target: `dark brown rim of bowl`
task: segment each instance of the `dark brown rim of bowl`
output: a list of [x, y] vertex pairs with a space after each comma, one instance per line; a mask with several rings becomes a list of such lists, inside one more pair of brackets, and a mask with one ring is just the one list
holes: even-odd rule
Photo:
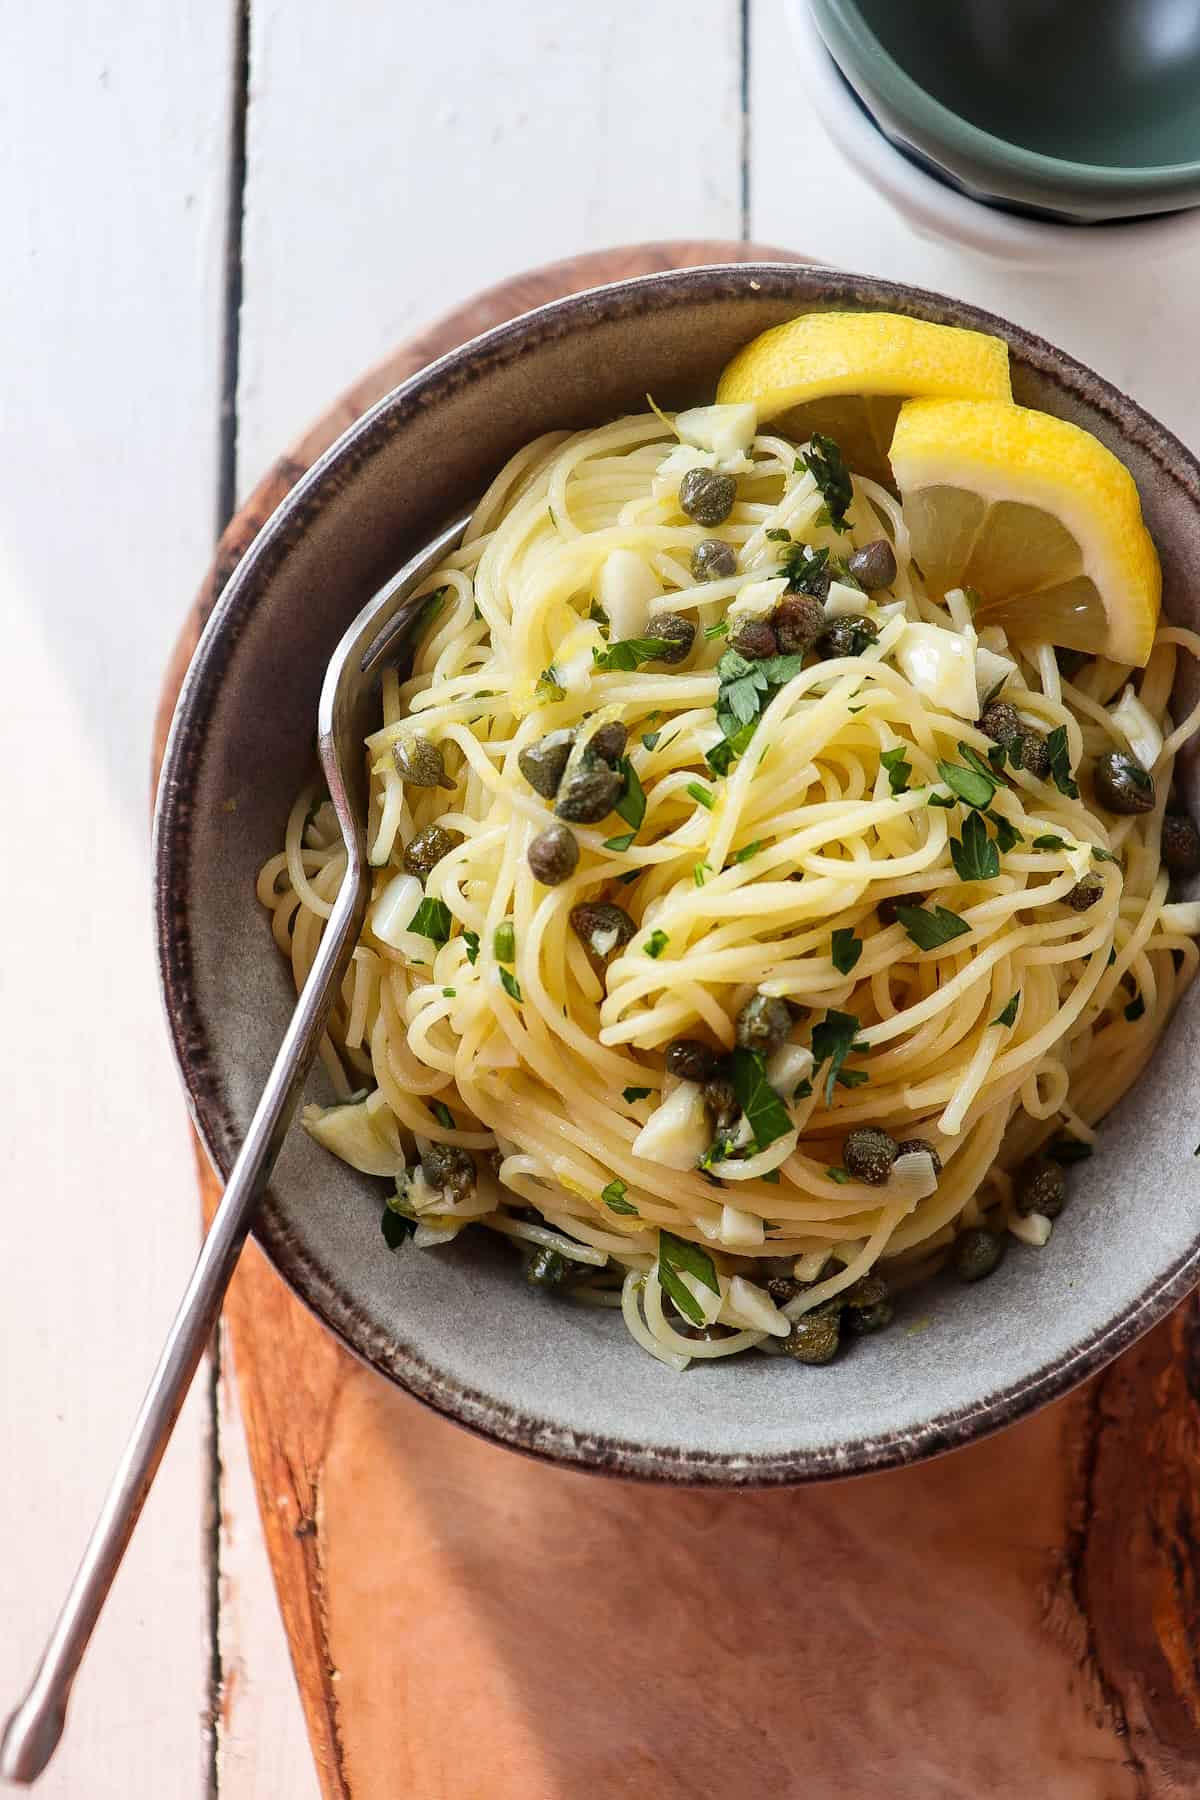
[[[720, 301], [753, 291], [801, 302], [815, 298], [832, 307], [897, 311], [1001, 335], [1045, 377], [1106, 415], [1121, 434], [1136, 441], [1200, 511], [1200, 464], [1178, 439], [1102, 378], [1046, 341], [987, 312], [930, 291], [804, 264], [722, 264], [635, 277], [554, 301], [475, 338], [404, 382], [363, 415], [319, 458], [273, 514], [231, 575], [203, 632], [179, 697], [163, 762], [154, 820], [155, 927], [161, 986], [170, 1037], [198, 1132], [215, 1167], [226, 1177], [238, 1142], [193, 982], [187, 910], [192, 780], [218, 688], [260, 592], [331, 492], [337, 493], [405, 420], [478, 377], [594, 320], [669, 308], [682, 298]], [[964, 1445], [1020, 1419], [1101, 1368], [1169, 1312], [1200, 1280], [1200, 1238], [1125, 1311], [1104, 1324], [1071, 1352], [968, 1408], [937, 1415], [913, 1430], [876, 1434], [813, 1454], [751, 1455], [663, 1449], [613, 1438], [586, 1435], [501, 1403], [445, 1375], [411, 1348], [378, 1331], [357, 1311], [354, 1299], [292, 1241], [268, 1194], [254, 1234], [288, 1285], [353, 1354], [446, 1417], [490, 1440], [548, 1461], [621, 1476], [678, 1484], [749, 1487], [795, 1484], [895, 1468]]]

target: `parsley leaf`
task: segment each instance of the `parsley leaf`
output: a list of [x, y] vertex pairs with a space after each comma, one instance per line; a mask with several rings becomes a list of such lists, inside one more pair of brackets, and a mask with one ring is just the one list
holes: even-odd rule
[[642, 743], [644, 747], [648, 752], [652, 752], [657, 746], [662, 734], [660, 729], [652, 732], [647, 733], [642, 735]]
[[552, 663], [548, 668], [542, 671], [535, 686], [534, 697], [537, 703], [541, 705], [555, 703], [565, 699], [566, 691], [558, 681], [556, 668]]
[[992, 769], [998, 773], [1002, 772], [1008, 752], [1005, 744], [1001, 743], [995, 743], [990, 746], [987, 753], [987, 759]]
[[765, 531], [765, 538], [769, 541], [785, 542], [790, 543], [792, 540], [790, 531], [784, 528], [772, 528]]
[[603, 848], [616, 852], [623, 852], [629, 849], [636, 836], [636, 830], [631, 832], [612, 837], [603, 841]]
[[644, 954], [653, 959], [657, 959], [669, 941], [669, 934], [659, 929], [655, 929], [643, 947]]
[[474, 966], [478, 958], [480, 946], [480, 940], [478, 934], [470, 930], [464, 930], [462, 935], [466, 947], [467, 959], [470, 965]]
[[840, 928], [833, 931], [831, 943], [831, 955], [834, 966], [841, 974], [849, 974], [860, 958], [863, 948], [863, 941], [855, 935], [852, 928]]
[[912, 941], [922, 950], [935, 948], [972, 930], [967, 921], [951, 910], [937, 905], [932, 912], [921, 907], [909, 906], [897, 906], [896, 914]]
[[[760, 1178], [764, 1182], [772, 1184], [780, 1184], [781, 1177], [779, 1169], [774, 1169], [763, 1174]], [[772, 1229], [775, 1227], [769, 1226], [764, 1220], [764, 1225], [766, 1229]]]
[[711, 873], [711, 866], [705, 862], [700, 862], [693, 866], [693, 875], [694, 885], [698, 888], [703, 887], [707, 874]]
[[409, 931], [428, 937], [436, 944], [444, 944], [449, 940], [453, 918], [448, 907], [443, 901], [425, 897], [407, 926]]
[[623, 1089], [623, 1098], [627, 1104], [632, 1104], [651, 1095], [652, 1089], [647, 1087], [631, 1087]]
[[513, 974], [507, 968], [501, 968], [499, 972], [501, 984], [505, 990], [518, 1004], [522, 1003], [522, 995], [519, 983]]
[[1118, 863], [1120, 859], [1110, 851], [1094, 845], [1091, 848], [1091, 855], [1093, 860], [1101, 862]]
[[868, 1071], [855, 1069], [843, 1069], [839, 1070], [836, 1079], [838, 1085], [848, 1088], [852, 1088], [866, 1083], [870, 1079]]
[[912, 772], [912, 765], [904, 759], [906, 746], [899, 745], [892, 749], [881, 752], [879, 760], [888, 773], [891, 791], [893, 795], [908, 791], [908, 779]]
[[709, 810], [715, 806], [716, 798], [711, 789], [698, 782], [692, 782], [687, 785], [686, 790], [689, 796]]
[[791, 1118], [782, 1100], [767, 1079], [765, 1061], [759, 1053], [739, 1047], [734, 1050], [730, 1064], [730, 1074], [737, 1100], [754, 1135], [756, 1148], [761, 1151], [793, 1129]]
[[1049, 850], [1060, 850], [1066, 847], [1064, 839], [1054, 834], [1042, 834], [1033, 840], [1031, 848]]
[[416, 1220], [397, 1211], [391, 1205], [385, 1204], [381, 1218], [381, 1230], [388, 1248], [394, 1251], [400, 1248], [408, 1237], [416, 1231]]
[[989, 806], [998, 785], [996, 778], [989, 773], [985, 775], [976, 770], [945, 761], [938, 761], [937, 766], [938, 774], [955, 795], [972, 808], [983, 809]]
[[438, 1099], [430, 1103], [430, 1110], [439, 1123], [447, 1129], [458, 1129], [453, 1114], [445, 1103]]
[[704, 628], [703, 637], [708, 641], [723, 637], [727, 634], [729, 627], [728, 619], [722, 619]]
[[859, 1030], [858, 1017], [832, 1008], [822, 1021], [813, 1028], [811, 1044], [815, 1068], [819, 1068], [828, 1060], [829, 1067], [825, 1083], [824, 1101], [827, 1106], [831, 1103], [833, 1090], [843, 1063], [853, 1047]]
[[595, 668], [602, 670], [628, 672], [636, 670], [642, 662], [657, 660], [662, 654], [665, 646], [662, 638], [631, 638], [616, 641], [602, 651], [593, 649], [593, 663]]
[[623, 789], [613, 809], [632, 829], [635, 835], [644, 820], [646, 809], [645, 793], [636, 770], [627, 756], [622, 758], [618, 767], [624, 779]]
[[992, 767], [965, 741], [960, 740], [956, 746], [964, 762], [987, 780], [994, 788], [997, 784], [996, 770]]
[[[747, 725], [757, 718], [761, 704], [760, 696], [765, 691], [767, 683], [759, 665], [742, 657], [736, 650], [726, 650], [717, 664], [719, 687], [717, 703], [718, 723], [722, 712], [731, 716], [735, 727]], [[731, 736], [733, 732], [726, 731], [726, 736]]]
[[1007, 818], [996, 812], [989, 810], [987, 816], [996, 827], [996, 841], [1001, 853], [1006, 854], [1019, 844], [1024, 842], [1023, 834], [1013, 826]]
[[762, 848], [761, 840], [754, 840], [736, 852], [731, 859], [734, 864], [741, 864], [753, 858]]
[[834, 440], [820, 433], [814, 433], [808, 451], [802, 453], [805, 467], [813, 477], [824, 501], [829, 523], [835, 531], [846, 532], [849, 528], [845, 520], [846, 511], [853, 499], [853, 485], [839, 447]]
[[792, 1094], [792, 1103], [808, 1098], [812, 1095], [813, 1089], [811, 1080], [805, 1079], [798, 1083]]
[[660, 1285], [680, 1313], [696, 1326], [704, 1325], [704, 1312], [692, 1293], [679, 1277], [686, 1272], [713, 1293], [719, 1295], [720, 1289], [712, 1259], [704, 1250], [666, 1230], [659, 1230], [658, 1278]]
[[1011, 1027], [1015, 1021], [1020, 1000], [1021, 990], [1017, 989], [1013, 994], [1000, 1013], [990, 1024], [997, 1026]]
[[958, 803], [955, 795], [944, 796], [931, 792], [927, 801], [927, 806], [950, 809]]
[[825, 1171], [826, 1175], [840, 1185], [844, 1185], [850, 1182], [851, 1178], [849, 1173], [845, 1168], [830, 1166]]
[[613, 1211], [618, 1214], [637, 1217], [639, 1215], [636, 1207], [626, 1199], [627, 1183], [615, 1177], [601, 1192], [601, 1200]]
[[724, 739], [705, 754], [705, 761], [711, 773], [718, 777], [727, 775], [732, 762], [738, 756], [744, 753], [757, 727], [757, 717], [744, 726], [736, 728], [732, 736], [727, 735]]
[[1047, 735], [1046, 744], [1049, 753], [1051, 775], [1058, 790], [1068, 797], [1078, 798], [1079, 790], [1071, 772], [1066, 727], [1058, 726]]
[[828, 548], [814, 548], [798, 543], [792, 545], [784, 554], [780, 566], [788, 581], [788, 593], [806, 593], [813, 597], [824, 599], [829, 585], [830, 573], [826, 567], [829, 561]]
[[982, 816], [978, 811], [971, 811], [964, 822], [960, 839], [950, 839], [951, 858], [956, 872], [963, 882], [991, 879], [999, 874], [999, 856], [996, 845], [989, 836]]

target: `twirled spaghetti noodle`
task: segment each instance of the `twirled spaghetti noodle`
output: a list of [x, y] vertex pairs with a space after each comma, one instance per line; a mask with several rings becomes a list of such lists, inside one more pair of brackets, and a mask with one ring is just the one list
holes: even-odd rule
[[[1131, 672], [1095, 657], [1069, 678], [1047, 646], [990, 634], [994, 652], [1011, 663], [1003, 700], [1067, 755], [1052, 773], [1000, 766], [985, 808], [965, 802], [938, 767], [996, 770], [995, 742], [910, 680], [896, 654], [908, 628], [920, 623], [978, 644], [966, 596], [928, 597], [894, 496], [858, 477], [839, 532], [800, 444], [760, 431], [739, 460], [736, 501], [718, 534], [737, 553], [734, 573], [697, 581], [690, 560], [710, 532], [680, 511], [677, 440], [658, 413], [541, 438], [512, 459], [480, 502], [462, 546], [428, 584], [438, 596], [407, 675], [384, 676], [381, 726], [368, 741], [375, 900], [322, 1051], [341, 1106], [308, 1122], [322, 1140], [372, 1174], [400, 1177], [398, 1209], [428, 1245], [477, 1222], [577, 1266], [572, 1298], [620, 1307], [636, 1340], [671, 1365], [783, 1343], [796, 1321], [880, 1268], [900, 1286], [935, 1268], [964, 1228], [1030, 1230], [1013, 1205], [1012, 1171], [1055, 1136], [1082, 1146], [1139, 1070], [1197, 962], [1192, 907], [1171, 904], [1158, 846], [1174, 757], [1199, 720], [1167, 714], [1179, 653], [1200, 654], [1195, 634], [1164, 625], [1139, 684], [1139, 702], [1160, 730], [1153, 811], [1112, 819], [1090, 801], [1087, 770], [1097, 753], [1127, 744], [1111, 708]], [[803, 660], [752, 695], [757, 722], [722, 770], [720, 723], [729, 611], [801, 544], [837, 560], [885, 531], [896, 566], [886, 595], [859, 600], [875, 640]], [[738, 1015], [754, 994], [789, 1001], [796, 1015], [782, 1129], [762, 1147], [746, 1128], [683, 1168], [634, 1148], [676, 1085], [664, 1067], [664, 1047], [683, 1036], [732, 1052]], [[521, 774], [520, 754], [552, 732], [586, 735], [611, 720], [628, 730], [625, 791], [644, 794], [644, 811], [573, 826], [578, 865], [553, 887], [534, 878], [527, 854], [553, 807]], [[315, 787], [299, 797], [258, 890], [301, 984], [345, 866], [330, 810]], [[681, 615], [698, 628], [684, 663], [604, 667], [621, 632], [596, 603], [615, 552], [639, 559], [638, 616]], [[846, 1133], [866, 1124], [922, 1144], [882, 1186], [852, 1177], [842, 1163]], [[478, 1174], [465, 1191], [436, 1191], [412, 1175], [432, 1144], [469, 1152]], [[596, 900], [621, 907], [637, 928], [627, 944], [588, 944], [571, 923], [574, 910]], [[393, 752], [413, 729], [439, 748], [446, 787], [406, 782]], [[405, 848], [431, 825], [457, 837], [419, 882], [402, 872]], [[896, 905], [955, 916], [955, 934], [922, 950]], [[996, 847], [965, 880], [958, 845], [972, 837]], [[806, 1283], [775, 1304], [764, 1277], [791, 1270]], [[1083, 881], [1101, 889], [1084, 911], [1072, 899]]]

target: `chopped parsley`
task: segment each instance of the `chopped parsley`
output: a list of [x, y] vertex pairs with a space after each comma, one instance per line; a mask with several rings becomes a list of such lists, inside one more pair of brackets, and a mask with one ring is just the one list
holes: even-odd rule
[[825, 1082], [824, 1103], [828, 1106], [831, 1102], [834, 1087], [842, 1072], [842, 1067], [850, 1051], [855, 1048], [859, 1025], [858, 1017], [832, 1008], [822, 1021], [813, 1028], [811, 1045], [814, 1058], [814, 1066], [818, 1069], [828, 1061], [829, 1065]]
[[981, 812], [971, 811], [964, 821], [961, 838], [950, 838], [951, 860], [961, 881], [967, 882], [990, 879], [999, 874], [999, 856], [996, 844], [990, 839]]
[[622, 791], [613, 809], [631, 828], [635, 836], [644, 819], [646, 810], [646, 797], [639, 777], [628, 757], [622, 757], [618, 767], [625, 781]]
[[990, 804], [998, 784], [996, 778], [990, 773], [982, 773], [976, 769], [945, 761], [938, 761], [937, 766], [938, 774], [956, 797], [975, 809], [986, 809]]
[[811, 1080], [805, 1079], [798, 1083], [793, 1092], [792, 1103], [811, 1097], [813, 1090]]
[[[730, 755], [742, 753], [750, 739], [765, 699], [802, 669], [803, 655], [779, 655], [759, 661], [750, 661], [734, 650], [727, 650], [716, 665], [719, 684], [716, 706], [716, 719], [724, 738], [732, 747], [723, 759], [723, 765], [718, 772], [727, 772]], [[709, 752], [706, 758], [712, 768], [714, 752]]]
[[658, 959], [669, 941], [669, 935], [660, 929], [655, 929], [643, 947], [644, 954], [653, 959]]
[[725, 738], [705, 754], [705, 761], [712, 774], [719, 777], [727, 775], [733, 760], [744, 752], [756, 730], [757, 718], [737, 729], [733, 736]]
[[931, 912], [919, 906], [898, 906], [895, 913], [911, 939], [921, 950], [933, 949], [971, 931], [967, 921], [951, 910], [937, 905]]
[[931, 791], [927, 800], [927, 806], [949, 809], [954, 807], [958, 802], [954, 794], [944, 796]]
[[1119, 862], [1119, 858], [1109, 851], [1100, 847], [1093, 845], [1091, 848], [1091, 856], [1096, 861], [1113, 863], [1115, 864]]
[[542, 671], [535, 686], [534, 697], [538, 703], [543, 705], [559, 702], [565, 699], [566, 691], [559, 682], [557, 668], [552, 664]]
[[772, 528], [765, 531], [765, 538], [769, 541], [790, 543], [792, 540], [790, 531], [785, 528]]
[[1060, 836], [1053, 834], [1042, 834], [1033, 840], [1031, 848], [1046, 850], [1060, 850], [1066, 848], [1065, 840]]
[[629, 672], [637, 669], [642, 662], [651, 661], [661, 657], [665, 645], [661, 638], [633, 638], [615, 641], [602, 651], [593, 649], [593, 665], [599, 670]]
[[658, 1278], [660, 1285], [680, 1313], [696, 1326], [704, 1326], [704, 1310], [680, 1277], [686, 1273], [718, 1297], [720, 1290], [712, 1258], [704, 1250], [666, 1230], [659, 1230]]
[[615, 1213], [628, 1216], [640, 1216], [635, 1206], [626, 1199], [627, 1183], [615, 1177], [601, 1192], [601, 1200]]
[[826, 1168], [825, 1172], [828, 1177], [840, 1185], [844, 1185], [850, 1182], [851, 1178], [849, 1173], [844, 1167], [836, 1166], [831, 1166]]
[[603, 841], [603, 847], [608, 850], [616, 852], [623, 852], [629, 849], [636, 836], [636, 830], [631, 832], [612, 837]]
[[416, 1220], [398, 1211], [390, 1204], [385, 1204], [381, 1218], [381, 1230], [388, 1248], [394, 1251], [399, 1249], [416, 1228]]
[[987, 816], [996, 827], [996, 842], [1001, 853], [1006, 854], [1024, 841], [1023, 834], [1013, 826], [1007, 818], [996, 812], [989, 809]]
[[730, 1058], [730, 1076], [739, 1105], [754, 1135], [756, 1149], [761, 1151], [793, 1129], [791, 1118], [783, 1101], [767, 1079], [765, 1061], [759, 1053], [738, 1046]]
[[690, 782], [686, 788], [687, 794], [710, 811], [714, 807], [716, 798], [711, 789], [698, 782]]
[[649, 752], [654, 751], [658, 744], [662, 735], [661, 730], [656, 730], [643, 735], [641, 740], [645, 749]]
[[1127, 1021], [1134, 1022], [1143, 1016], [1146, 1009], [1143, 995], [1139, 992], [1135, 997], [1124, 1009], [1124, 1016]]
[[499, 972], [501, 984], [505, 990], [518, 1004], [522, 1003], [522, 995], [519, 983], [514, 975], [507, 968], [501, 968]]
[[880, 762], [888, 772], [890, 788], [893, 795], [908, 791], [908, 779], [912, 772], [912, 766], [905, 758], [906, 745], [898, 745], [892, 749], [880, 752]]
[[814, 548], [798, 543], [790, 546], [783, 556], [780, 568], [787, 578], [789, 593], [805, 593], [823, 600], [830, 575], [827, 569], [829, 553], [827, 548]]
[[462, 935], [466, 950], [467, 958], [470, 965], [474, 966], [478, 958], [480, 946], [480, 940], [478, 934], [470, 930], [464, 930]]
[[831, 956], [835, 968], [842, 974], [849, 974], [857, 963], [862, 953], [864, 943], [855, 934], [852, 928], [840, 928], [833, 931], [831, 942]]
[[1021, 990], [1017, 989], [1013, 994], [1000, 1013], [991, 1023], [996, 1026], [1011, 1027], [1015, 1021], [1020, 1001]]
[[1066, 727], [1058, 726], [1047, 735], [1046, 743], [1050, 758], [1050, 770], [1052, 778], [1059, 791], [1068, 797], [1078, 798], [1079, 790], [1071, 772]]
[[703, 635], [707, 642], [724, 636], [728, 633], [729, 623], [727, 619], [722, 619], [704, 628]]
[[447, 986], [442, 989], [443, 997], [449, 998], [453, 998], [457, 997], [457, 990], [453, 987]]
[[426, 897], [422, 900], [407, 929], [412, 932], [428, 937], [436, 944], [444, 944], [449, 940], [453, 918], [448, 907], [443, 901]]
[[838, 533], [848, 531], [845, 514], [853, 499], [852, 481], [837, 443], [823, 434], [813, 433], [808, 451], [802, 453], [804, 465], [813, 478], [821, 494], [824, 506], [817, 520], [817, 524], [829, 524]]
[[[764, 1182], [772, 1184], [779, 1184], [781, 1180], [780, 1169], [772, 1169], [759, 1177]], [[764, 1220], [764, 1229], [773, 1229], [777, 1228]]]
[[499, 962], [511, 964], [515, 958], [515, 933], [512, 921], [504, 920], [495, 929], [493, 939], [493, 954]]
[[447, 1129], [458, 1129], [452, 1112], [446, 1104], [438, 1099], [430, 1103], [430, 1110], [439, 1123]]
[[623, 1099], [628, 1104], [633, 1104], [649, 1096], [653, 1090], [648, 1087], [631, 1087], [623, 1089]]
[[733, 854], [732, 860], [733, 864], [741, 864], [753, 858], [762, 848], [761, 840], [754, 840]]
[[693, 866], [693, 878], [695, 886], [699, 888], [704, 885], [706, 877], [711, 871], [711, 865], [705, 862], [700, 862]]

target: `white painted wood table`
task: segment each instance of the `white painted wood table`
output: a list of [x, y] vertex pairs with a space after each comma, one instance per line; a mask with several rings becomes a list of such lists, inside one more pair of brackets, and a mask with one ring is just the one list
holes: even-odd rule
[[[0, 888], [3, 1115], [3, 1553], [0, 1557], [0, 1701], [16, 1697], [62, 1595], [197, 1244], [198, 1222], [185, 1117], [159, 1014], [150, 933], [146, 778], [152, 712], [167, 651], [231, 503], [326, 402], [403, 335], [479, 288], [532, 264], [623, 241], [745, 236], [966, 295], [1066, 343], [1193, 442], [1200, 434], [1200, 371], [1190, 339], [1199, 255], [1162, 271], [1123, 266], [1107, 281], [1009, 274], [915, 240], [826, 141], [806, 102], [810, 52], [793, 48], [781, 0], [451, 1], [432, 9], [379, 0], [244, 0], [25, 8], [5, 0], [8, 111], [0, 158], [7, 249], [0, 293], [0, 602], [4, 632], [5, 878]], [[210, 1371], [191, 1398], [78, 1686], [66, 1740], [40, 1791], [72, 1800], [308, 1799], [317, 1789], [261, 1543], [243, 1442], [226, 1379]]]

